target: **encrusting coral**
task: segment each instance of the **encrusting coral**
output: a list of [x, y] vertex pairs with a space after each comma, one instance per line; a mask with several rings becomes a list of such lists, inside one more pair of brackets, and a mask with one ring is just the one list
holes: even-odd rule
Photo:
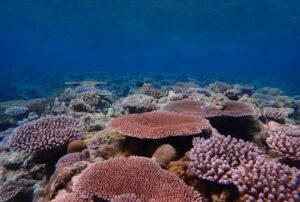
[[200, 133], [204, 131], [210, 131], [211, 127], [209, 123], [206, 119], [199, 116], [186, 115], [181, 113], [171, 112], [165, 112], [156, 111], [140, 114], [134, 114], [121, 117], [114, 119], [108, 123], [107, 127], [118, 132], [125, 136], [141, 138], [158, 139], [173, 136], [185, 136], [192, 135]]
[[26, 152], [30, 152], [50, 150], [56, 148], [63, 146], [67, 144], [73, 140], [79, 139], [83, 137], [85, 133], [85, 127], [83, 123], [78, 119], [74, 118], [70, 116], [60, 115], [62, 116], [55, 116], [43, 118], [31, 122], [18, 127], [13, 132], [11, 136], [11, 141], [10, 148], [17, 151]]

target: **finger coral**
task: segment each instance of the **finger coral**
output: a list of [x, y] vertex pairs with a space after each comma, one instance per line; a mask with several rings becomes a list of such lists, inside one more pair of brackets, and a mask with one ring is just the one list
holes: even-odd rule
[[291, 159], [300, 160], [300, 130], [293, 129], [289, 128], [281, 127], [267, 132], [267, 137], [266, 141], [269, 147], [274, 151], [280, 155], [280, 156], [289, 158]]
[[135, 114], [129, 115], [122, 117], [117, 118], [109, 122], [108, 125], [109, 128], [118, 132], [126, 136], [141, 138], [157, 139], [172, 136], [177, 136], [192, 135], [197, 134], [205, 130], [209, 131], [211, 127], [209, 123], [206, 119], [199, 116], [195, 116], [172, 112], [165, 112], [155, 111], [141, 114]]
[[11, 138], [11, 142], [10, 146], [13, 150], [25, 152], [30, 152], [50, 150], [55, 148], [60, 147], [65, 145], [73, 140], [79, 139], [83, 136], [85, 132], [85, 128], [83, 123], [78, 119], [68, 116], [60, 115], [62, 116], [57, 116], [42, 118], [20, 126], [13, 131]]
[[300, 201], [299, 191], [300, 189], [300, 171], [295, 168], [291, 168], [285, 165], [279, 163], [275, 163], [261, 159], [261, 160], [255, 162], [250, 162], [243, 166], [239, 166], [238, 168], [232, 171], [230, 177], [230, 181], [233, 181], [233, 184], [236, 185], [241, 196], [240, 199], [242, 201], [257, 201], [261, 202], [265, 201], [276, 202], [295, 201]]
[[[218, 134], [214, 134], [211, 138], [207, 139], [201, 138], [194, 138], [193, 143], [193, 147], [190, 152], [191, 164], [190, 166], [194, 174], [198, 176], [199, 178], [208, 180], [210, 181], [219, 182], [226, 173], [239, 166], [242, 164], [245, 164], [249, 161], [254, 161], [258, 158], [261, 153], [261, 151], [250, 143], [244, 142], [243, 140], [239, 140], [230, 136], [226, 137]], [[223, 180], [222, 183], [231, 183], [230, 179], [227, 181]]]
[[130, 157], [128, 158], [116, 158], [92, 164], [92, 165], [85, 170], [74, 180], [73, 191], [80, 194], [80, 197], [85, 200], [91, 199], [93, 197], [97, 197], [106, 200], [110, 200], [117, 196], [124, 194], [134, 194], [140, 201], [172, 201], [176, 202], [185, 201], [203, 201], [201, 195], [192, 188], [188, 186], [179, 178], [160, 168], [158, 164], [148, 158], [140, 157]]

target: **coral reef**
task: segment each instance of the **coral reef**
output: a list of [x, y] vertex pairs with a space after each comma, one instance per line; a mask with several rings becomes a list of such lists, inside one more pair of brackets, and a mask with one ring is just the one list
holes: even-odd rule
[[18, 127], [14, 131], [11, 137], [11, 149], [24, 152], [30, 152], [48, 150], [59, 147], [65, 145], [71, 141], [77, 139], [82, 138], [85, 132], [85, 128], [82, 122], [75, 118], [69, 116], [65, 116], [61, 116], [42, 118], [38, 120], [29, 123]]

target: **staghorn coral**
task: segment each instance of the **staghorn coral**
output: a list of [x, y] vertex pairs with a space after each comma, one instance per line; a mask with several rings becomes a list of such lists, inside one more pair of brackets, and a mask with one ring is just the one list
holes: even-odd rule
[[12, 117], [15, 117], [26, 114], [28, 112], [29, 108], [24, 106], [13, 106], [15, 107], [10, 107], [4, 110], [6, 111], [4, 112], [7, 116], [8, 115]]
[[284, 111], [276, 108], [270, 107], [266, 107], [268, 108], [264, 108], [263, 113], [264, 117], [269, 121], [274, 121], [280, 123], [284, 123], [286, 118], [288, 117], [287, 113]]
[[266, 135], [267, 135], [266, 141], [268, 145], [270, 148], [281, 156], [296, 160], [300, 160], [300, 130], [289, 128], [283, 127], [281, 127], [268, 131]]
[[68, 116], [60, 115], [62, 116], [57, 116], [42, 118], [20, 126], [13, 131], [11, 138], [11, 143], [10, 145], [11, 149], [24, 152], [31, 152], [49, 150], [66, 145], [66, 144], [75, 139], [79, 139], [83, 136], [85, 132], [85, 128], [82, 122], [75, 118]]
[[[279, 163], [275, 163], [268, 161], [263, 160], [265, 159], [261, 159], [255, 162], [251, 161], [245, 165], [239, 167], [235, 169], [230, 173], [229, 180], [237, 187], [240, 194], [240, 201], [257, 201], [261, 202], [266, 201], [271, 202], [300, 201], [299, 190], [300, 192], [300, 171], [295, 168], [291, 168], [285, 165]], [[225, 176], [226, 181], [228, 181]]]
[[203, 131], [203, 130], [210, 131], [211, 127], [207, 119], [197, 116], [187, 115], [179, 113], [171, 112], [165, 112], [155, 111], [141, 114], [135, 114], [129, 115], [122, 117], [117, 118], [113, 120], [108, 123], [107, 127], [122, 134], [126, 136], [141, 138], [157, 139], [164, 138], [171, 136], [177, 136], [192, 135], [197, 134]]
[[[194, 138], [193, 143], [193, 147], [190, 152], [190, 156], [191, 162], [190, 166], [194, 174], [198, 176], [199, 178], [208, 180], [210, 181], [219, 182], [226, 173], [239, 166], [245, 164], [249, 161], [254, 161], [261, 155], [261, 151], [250, 143], [244, 142], [243, 140], [239, 140], [230, 136], [226, 137], [218, 134], [213, 134], [211, 138], [207, 139], [201, 138]], [[223, 180], [222, 182], [226, 184], [232, 182], [229, 180], [227, 181]]]
[[81, 173], [74, 181], [73, 190], [75, 193], [79, 193], [81, 198], [87, 200], [95, 196], [106, 200], [110, 200], [115, 197], [122, 194], [134, 194], [142, 201], [203, 201], [201, 195], [188, 186], [176, 176], [171, 174], [167, 171], [161, 169], [158, 164], [148, 158], [140, 157], [130, 157], [128, 158], [116, 158], [93, 164]]

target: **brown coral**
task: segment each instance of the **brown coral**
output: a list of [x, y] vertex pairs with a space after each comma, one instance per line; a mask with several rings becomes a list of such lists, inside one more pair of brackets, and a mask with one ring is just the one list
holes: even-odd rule
[[176, 202], [183, 201], [201, 201], [203, 200], [200, 194], [189, 187], [179, 178], [160, 168], [158, 164], [148, 158], [140, 157], [132, 157], [128, 158], [117, 158], [93, 164], [79, 175], [80, 176], [74, 180], [73, 191], [80, 194], [81, 198], [85, 199], [89, 199], [95, 196], [103, 199], [110, 200], [115, 197], [122, 194], [135, 194], [136, 197], [142, 201], [172, 201]]
[[140, 114], [135, 114], [117, 118], [109, 122], [108, 125], [109, 128], [118, 132], [126, 136], [141, 138], [157, 139], [172, 136], [177, 136], [192, 135], [197, 134], [205, 130], [209, 131], [211, 127], [208, 120], [198, 116], [186, 115], [181, 113], [169, 112], [162, 112], [156, 111]]
[[198, 115], [202, 113], [202, 107], [205, 106], [205, 103], [200, 101], [195, 100], [183, 99], [185, 100], [174, 101], [167, 104], [163, 109], [165, 111], [177, 112], [194, 115]]

